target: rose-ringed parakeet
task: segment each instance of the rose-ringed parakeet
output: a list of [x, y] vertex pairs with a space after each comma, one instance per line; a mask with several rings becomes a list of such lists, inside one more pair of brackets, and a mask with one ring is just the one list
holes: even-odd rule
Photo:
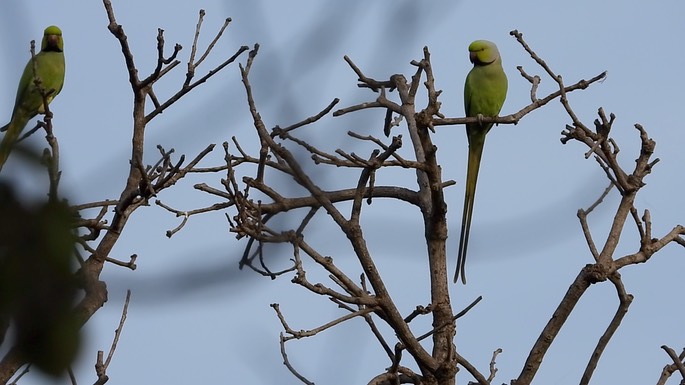
[[[0, 143], [0, 171], [8, 157], [12, 147], [29, 121], [39, 113], [44, 113], [43, 98], [35, 83], [35, 78], [38, 77], [41, 81], [41, 87], [48, 93], [52, 91], [47, 98], [48, 104], [60, 92], [63, 86], [65, 73], [65, 61], [64, 57], [62, 31], [56, 26], [49, 26], [44, 31], [40, 52], [28, 61], [21, 77], [17, 91], [14, 108], [10, 122], [0, 130], [6, 132]], [[34, 76], [34, 67], [37, 71]]]
[[[476, 40], [469, 45], [470, 60], [474, 66], [466, 77], [464, 92], [464, 100], [466, 117], [493, 117], [498, 115], [505, 100], [508, 86], [507, 78], [502, 67], [501, 57], [495, 44], [485, 40]], [[462, 283], [466, 284], [465, 269], [465, 263], [476, 188], [478, 174], [481, 157], [486, 135], [494, 123], [479, 123], [467, 123], [466, 128], [469, 146], [467, 174], [459, 249], [454, 281], [461, 275]]]

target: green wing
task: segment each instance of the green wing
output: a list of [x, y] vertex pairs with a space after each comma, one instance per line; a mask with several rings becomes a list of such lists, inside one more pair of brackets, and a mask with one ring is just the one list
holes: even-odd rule
[[[9, 155], [13, 146], [28, 122], [39, 113], [45, 113], [43, 99], [34, 81], [37, 76], [41, 81], [41, 87], [47, 91], [54, 90], [48, 97], [48, 104], [62, 90], [65, 73], [65, 65], [62, 34], [61, 30], [55, 26], [51, 26], [45, 29], [40, 52], [36, 54], [33, 60], [29, 60], [25, 67], [18, 87], [11, 120], [7, 125], [0, 130], [6, 132], [0, 144], [0, 171]], [[34, 77], [34, 67], [36, 72]]]
[[[467, 76], [464, 91], [465, 112], [467, 117], [490, 116], [498, 116], [506, 97], [508, 82], [501, 63], [501, 58], [495, 44], [484, 40], [473, 41], [469, 47], [470, 59], [474, 66]], [[486, 135], [494, 124], [473, 123], [466, 125], [467, 136], [469, 144], [467, 174], [457, 266], [454, 277], [454, 282], [461, 275], [462, 283], [466, 284], [465, 269], [465, 264], [479, 167]]]

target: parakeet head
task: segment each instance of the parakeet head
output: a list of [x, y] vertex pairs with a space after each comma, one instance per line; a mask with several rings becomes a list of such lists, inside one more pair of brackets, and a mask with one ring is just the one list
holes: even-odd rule
[[470, 53], [470, 60], [473, 64], [478, 66], [482, 65], [486, 65], [494, 62], [501, 59], [496, 45], [490, 41], [484, 40], [476, 40], [471, 43], [468, 48]]
[[42, 41], [41, 47], [41, 51], [63, 52], [63, 46], [62, 31], [58, 27], [53, 25], [48, 27], [44, 31], [44, 35]]

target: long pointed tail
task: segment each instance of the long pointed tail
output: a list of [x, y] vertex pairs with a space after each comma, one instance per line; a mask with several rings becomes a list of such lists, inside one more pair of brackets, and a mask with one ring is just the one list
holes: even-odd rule
[[466, 257], [472, 216], [477, 180], [484, 142], [484, 138], [481, 140], [477, 140], [469, 144], [469, 154], [464, 202], [461, 231], [456, 270], [455, 271], [454, 280], [455, 284], [461, 274], [461, 282], [466, 285], [465, 267]]
[[20, 134], [27, 122], [27, 121], [19, 122], [18, 119], [13, 119], [8, 125], [2, 128], [6, 128], [6, 131], [0, 143], [0, 173], [14, 145]]

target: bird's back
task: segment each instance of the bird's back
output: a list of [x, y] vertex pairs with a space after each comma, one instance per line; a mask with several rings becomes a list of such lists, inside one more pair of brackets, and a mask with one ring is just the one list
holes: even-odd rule
[[54, 90], [48, 97], [48, 101], [52, 100], [61, 90], [64, 82], [65, 65], [64, 54], [61, 52], [40, 52], [35, 57], [35, 67], [34, 66], [33, 60], [29, 60], [22, 75], [17, 93], [15, 104], [20, 102], [20, 105], [15, 105], [14, 114], [20, 111], [30, 119], [40, 113], [44, 112], [42, 97], [36, 86], [34, 73], [33, 69], [37, 68], [37, 73], [38, 77], [41, 81], [41, 87], [47, 92]]

